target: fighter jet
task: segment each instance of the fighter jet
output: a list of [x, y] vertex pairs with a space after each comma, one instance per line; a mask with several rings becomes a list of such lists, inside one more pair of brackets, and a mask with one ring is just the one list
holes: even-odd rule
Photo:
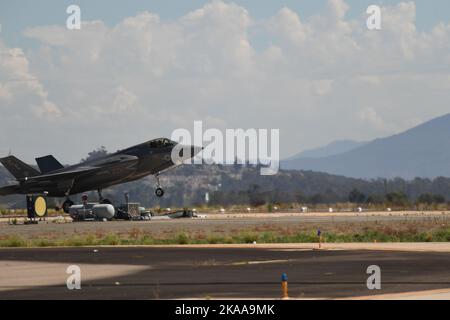
[[[165, 138], [160, 138], [137, 145], [100, 158], [94, 159], [75, 165], [65, 167], [51, 155], [35, 158], [40, 171], [11, 155], [0, 159], [1, 164], [16, 178], [18, 184], [7, 186], [0, 188], [0, 196], [15, 194], [24, 194], [28, 195], [43, 194], [52, 197], [67, 197], [62, 206], [64, 211], [68, 212], [73, 203], [68, 196], [94, 190], [98, 191], [100, 203], [110, 203], [109, 199], [103, 199], [102, 190], [115, 185], [137, 180], [149, 175], [155, 175], [157, 182], [157, 187], [155, 193], [157, 197], [162, 197], [164, 193], [159, 181], [159, 176], [162, 172], [179, 165], [185, 160], [194, 156], [200, 152], [201, 148], [193, 146], [184, 146]], [[176, 155], [177, 161], [173, 160], [172, 153]]]

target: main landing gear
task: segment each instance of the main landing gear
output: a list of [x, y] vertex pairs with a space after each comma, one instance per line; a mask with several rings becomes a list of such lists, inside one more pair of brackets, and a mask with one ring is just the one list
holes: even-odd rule
[[[69, 197], [70, 192], [70, 188], [66, 193], [66, 199], [62, 205], [62, 208], [65, 213], [69, 213], [70, 209], [71, 206], [75, 204], [74, 203]], [[112, 203], [109, 199], [103, 198], [101, 189], [98, 190], [99, 202], [101, 204], [112, 204]]]
[[69, 199], [71, 189], [73, 186], [74, 180], [71, 180], [69, 184], [66, 193], [65, 192], [66, 199], [62, 205], [63, 212], [68, 214], [72, 205], [74, 205], [74, 202]]
[[74, 202], [69, 199], [71, 198], [67, 198], [62, 205], [63, 212], [65, 213], [69, 213], [69, 210], [72, 205], [74, 205]]
[[112, 202], [108, 199], [103, 198], [102, 194], [102, 190], [100, 189], [98, 189], [97, 192], [98, 192], [99, 202], [101, 204], [112, 204]]
[[157, 182], [157, 189], [155, 191], [155, 195], [160, 198], [164, 196], [164, 191], [161, 187], [159, 177], [159, 173], [155, 175]]

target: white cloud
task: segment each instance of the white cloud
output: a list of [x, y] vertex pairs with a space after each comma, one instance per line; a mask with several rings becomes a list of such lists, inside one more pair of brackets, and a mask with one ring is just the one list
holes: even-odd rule
[[384, 131], [386, 130], [386, 125], [383, 119], [379, 116], [374, 108], [367, 108], [358, 112], [358, 116], [359, 120], [363, 122], [364, 125], [368, 124], [369, 125], [375, 127], [377, 130]]
[[114, 97], [115, 97], [112, 105], [113, 109], [113, 111], [121, 113], [124, 112], [132, 112], [135, 107], [136, 107], [138, 98], [137, 97], [137, 96], [125, 88], [121, 86], [118, 86], [114, 91]]
[[0, 85], [0, 99], [3, 99], [3, 102], [7, 101], [5, 100], [10, 100], [12, 98], [12, 94], [6, 85]]
[[301, 45], [306, 39], [308, 31], [301, 21], [299, 16], [293, 11], [286, 7], [284, 7], [272, 18], [268, 21], [267, 25], [268, 29], [281, 38], [278, 39], [285, 40], [295, 45]]
[[40, 81], [29, 71], [29, 61], [20, 48], [9, 48], [0, 40], [0, 102], [1, 100], [0, 109], [2, 116], [2, 120], [6, 122], [12, 118], [21, 119], [27, 117], [27, 115], [52, 118], [60, 116], [61, 113], [58, 107], [48, 99], [48, 93]]
[[[345, 18], [349, 7], [343, 0], [331, 0], [324, 14], [305, 18], [288, 8], [283, 8], [265, 20], [254, 20], [246, 9], [236, 4], [214, 1], [175, 20], [165, 22], [156, 13], [142, 12], [133, 17], [127, 17], [115, 26], [108, 26], [101, 21], [83, 22], [81, 30], [68, 31], [64, 25], [30, 27], [23, 34], [39, 42], [39, 47], [24, 54], [21, 49], [11, 49], [1, 44], [0, 51], [8, 53], [9, 58], [0, 60], [0, 109], [18, 118], [44, 119], [38, 135], [52, 139], [69, 162], [78, 159], [95, 146], [106, 144], [111, 150], [148, 138], [170, 134], [174, 128], [192, 126], [194, 120], [204, 120], [208, 126], [254, 128], [280, 128], [284, 154], [294, 153], [299, 150], [341, 138], [368, 139], [401, 131], [418, 122], [448, 112], [450, 52], [450, 25], [439, 24], [429, 32], [418, 32], [415, 27], [416, 8], [412, 1], [382, 8], [382, 31], [366, 30], [365, 15], [354, 21]], [[265, 47], [254, 46], [253, 29], [258, 28], [269, 44]], [[14, 125], [2, 117], [0, 129], [5, 133]], [[17, 139], [25, 140], [34, 131], [29, 128], [17, 134]], [[86, 141], [81, 147], [71, 148], [79, 140]], [[29, 81], [6, 82], [11, 77]]]

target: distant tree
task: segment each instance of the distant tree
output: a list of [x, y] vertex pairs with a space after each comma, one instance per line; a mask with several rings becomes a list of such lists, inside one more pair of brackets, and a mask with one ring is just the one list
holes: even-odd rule
[[325, 203], [325, 202], [324, 198], [322, 194], [316, 193], [318, 194], [315, 194], [309, 198], [309, 202], [312, 204], [320, 204]]
[[433, 195], [429, 193], [426, 193], [422, 194], [418, 197], [417, 202], [420, 204], [425, 204], [430, 205], [434, 202]]
[[405, 206], [409, 204], [409, 200], [406, 194], [402, 192], [393, 192], [386, 195], [386, 199], [390, 204], [398, 206]]
[[215, 191], [217, 192], [213, 192], [210, 196], [210, 204], [215, 205], [223, 205], [224, 203], [226, 198], [224, 192], [220, 191]]
[[349, 202], [354, 203], [363, 203], [366, 201], [367, 197], [364, 193], [361, 192], [357, 189], [353, 189], [349, 194], [348, 198]]
[[437, 204], [442, 204], [446, 203], [446, 198], [442, 195], [437, 194], [433, 196], [433, 202]]
[[100, 158], [105, 156], [108, 155], [108, 152], [104, 145], [98, 148], [90, 152], [89, 152], [87, 157], [81, 160], [81, 162], [84, 162]]
[[419, 196], [416, 203], [429, 205], [434, 204], [442, 204], [446, 202], [446, 198], [442, 195], [438, 194], [424, 193]]
[[260, 190], [261, 190], [261, 187], [259, 185], [253, 184], [247, 192], [248, 192], [249, 202], [250, 200], [250, 205], [256, 207], [264, 205], [266, 202], [266, 200], [264, 198], [264, 196]]
[[305, 196], [299, 191], [295, 191], [294, 195], [295, 199], [296, 202], [299, 203], [303, 203], [307, 200]]
[[367, 198], [366, 202], [369, 204], [381, 204], [385, 202], [385, 197], [383, 195], [375, 194], [373, 195], [369, 195]]

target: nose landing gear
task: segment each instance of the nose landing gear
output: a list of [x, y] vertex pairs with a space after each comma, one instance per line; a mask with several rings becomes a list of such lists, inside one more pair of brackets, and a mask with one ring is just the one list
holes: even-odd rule
[[155, 195], [160, 198], [164, 196], [164, 191], [161, 187], [159, 177], [159, 173], [155, 175], [157, 182], [157, 189], [155, 191]]
[[164, 193], [164, 190], [162, 188], [158, 187], [155, 191], [155, 195], [158, 197], [163, 197]]

